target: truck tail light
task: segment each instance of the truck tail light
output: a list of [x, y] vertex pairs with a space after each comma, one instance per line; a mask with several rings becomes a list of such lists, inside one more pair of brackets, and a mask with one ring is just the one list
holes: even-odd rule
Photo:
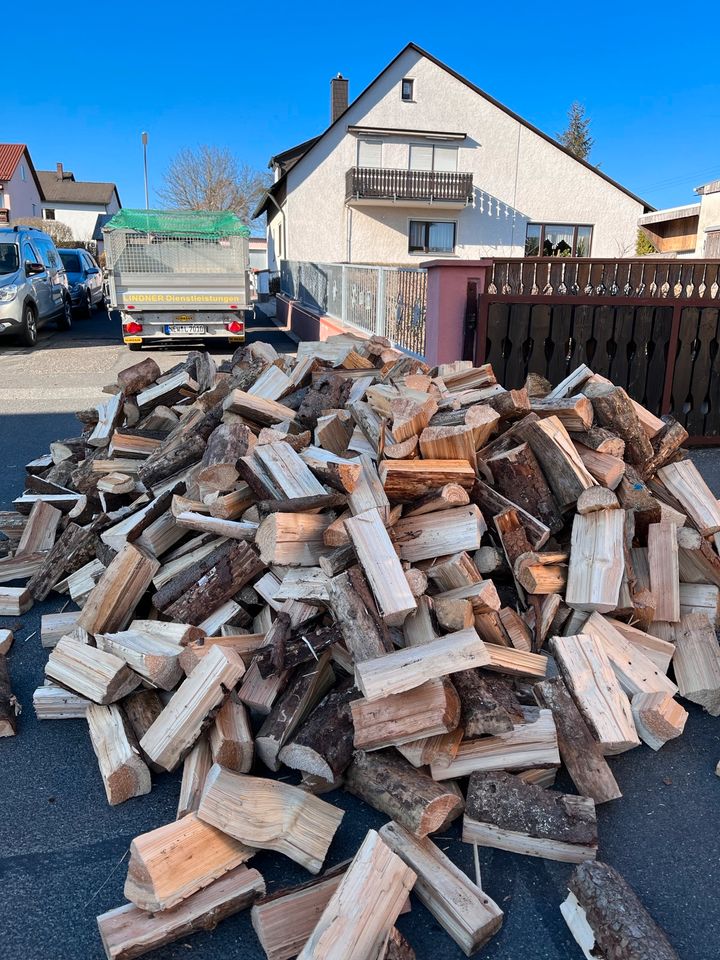
[[244, 331], [244, 323], [237, 320], [234, 320], [225, 325], [227, 330], [232, 333], [239, 333]]
[[134, 321], [123, 324], [125, 334], [137, 334], [141, 333], [143, 329], [143, 325]]

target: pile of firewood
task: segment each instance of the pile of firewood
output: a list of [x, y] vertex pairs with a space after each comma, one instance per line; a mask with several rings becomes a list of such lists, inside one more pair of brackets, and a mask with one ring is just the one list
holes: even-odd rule
[[[720, 714], [720, 656], [715, 634], [720, 583], [720, 507], [681, 446], [688, 434], [677, 422], [658, 419], [584, 365], [555, 387], [533, 375], [522, 389], [505, 390], [490, 366], [459, 362], [431, 369], [381, 340], [341, 336], [282, 357], [264, 343], [243, 347], [218, 368], [207, 353], [194, 352], [164, 376], [151, 358], [123, 370], [99, 407], [78, 413], [82, 434], [53, 443], [49, 454], [27, 465], [27, 490], [0, 519], [6, 542], [0, 584], [26, 578], [27, 586], [0, 588], [0, 614], [18, 615], [56, 590], [80, 608], [42, 616], [41, 643], [51, 651], [33, 704], [39, 719], [85, 718], [110, 804], [150, 792], [152, 773], [183, 768], [177, 819], [134, 839], [124, 889], [129, 902], [97, 919], [108, 958], [128, 960], [252, 905], [252, 923], [268, 959], [412, 957], [412, 949], [394, 927], [411, 889], [467, 955], [500, 930], [502, 910], [428, 838], [461, 816], [465, 842], [577, 864], [562, 911], [587, 957], [671, 959], [676, 953], [622, 878], [599, 861], [595, 806], [622, 796], [606, 758], [645, 743], [654, 750], [682, 733], [687, 715], [676, 695]], [[391, 819], [378, 833], [370, 830], [353, 861], [320, 873], [344, 812], [321, 796], [341, 786]], [[256, 850], [275, 850], [320, 876], [301, 886], [266, 896], [261, 874], [245, 865]], [[579, 795], [549, 790], [562, 761]], [[10, 686], [0, 671], [0, 722], [11, 712]]]

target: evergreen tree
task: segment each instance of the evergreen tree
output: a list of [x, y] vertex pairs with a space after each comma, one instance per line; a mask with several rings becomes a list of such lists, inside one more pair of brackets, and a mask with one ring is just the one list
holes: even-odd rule
[[638, 230], [636, 245], [636, 256], [645, 256], [656, 253], [658, 252], [646, 233], [640, 228]]
[[558, 137], [559, 142], [578, 158], [587, 160], [593, 146], [594, 140], [589, 133], [590, 120], [585, 114], [585, 107], [575, 100], [568, 109], [568, 127]]

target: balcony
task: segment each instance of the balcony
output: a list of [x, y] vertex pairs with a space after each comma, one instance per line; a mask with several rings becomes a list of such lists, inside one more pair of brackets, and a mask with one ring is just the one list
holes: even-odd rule
[[355, 205], [384, 205], [391, 203], [406, 206], [439, 205], [446, 209], [461, 208], [472, 202], [473, 190], [473, 173], [442, 171], [354, 167], [346, 173], [346, 202]]

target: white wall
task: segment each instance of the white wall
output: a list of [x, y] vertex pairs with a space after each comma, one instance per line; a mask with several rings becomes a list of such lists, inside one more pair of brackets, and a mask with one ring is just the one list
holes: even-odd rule
[[696, 248], [694, 256], [702, 258], [704, 255], [704, 248], [707, 228], [720, 225], [720, 192], [716, 192], [702, 195], [698, 225], [698, 231]]
[[[523, 256], [527, 222], [590, 224], [594, 227], [591, 255], [612, 257], [634, 253], [638, 217], [644, 212], [641, 205], [431, 62], [410, 49], [309, 153], [294, 166], [288, 175], [286, 258], [296, 260], [342, 261], [388, 263], [418, 263], [429, 256], [408, 254], [407, 221], [410, 215], [426, 219], [453, 219], [458, 221], [456, 256], [471, 258], [486, 256]], [[468, 136], [459, 146], [458, 171], [473, 173], [475, 205], [459, 211], [444, 211], [439, 204], [411, 210], [389, 203], [382, 207], [345, 207], [345, 172], [357, 163], [357, 138], [347, 132], [347, 125], [464, 132]], [[384, 146], [384, 166], [407, 167], [407, 144], [396, 138]], [[400, 82], [406, 76], [414, 78], [416, 103], [401, 101]]]
[[[0, 193], [0, 206], [9, 209], [11, 222], [16, 222], [26, 217], [41, 217], [41, 201], [39, 193], [26, 158], [23, 157], [17, 167], [12, 179], [4, 184], [4, 189]], [[25, 167], [26, 180], [22, 181], [21, 172], [21, 166]]]
[[81, 203], [42, 202], [43, 209], [51, 209], [55, 211], [55, 220], [67, 224], [73, 232], [73, 238], [77, 240], [91, 240], [97, 221], [98, 214], [112, 214], [120, 210], [115, 194], [111, 201], [108, 205], [101, 204]]

